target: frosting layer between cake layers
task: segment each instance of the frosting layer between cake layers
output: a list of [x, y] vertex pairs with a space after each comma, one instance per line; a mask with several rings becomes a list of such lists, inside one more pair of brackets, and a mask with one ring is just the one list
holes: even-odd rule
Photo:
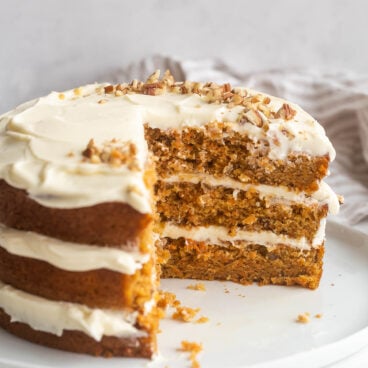
[[0, 224], [0, 247], [15, 255], [41, 260], [49, 263], [58, 268], [70, 271], [84, 271], [100, 269], [107, 269], [125, 274], [132, 275], [146, 262], [150, 259], [150, 255], [135, 251], [125, 251], [121, 249], [97, 246], [78, 244], [62, 241], [58, 239], [31, 232], [17, 230]]
[[74, 330], [83, 332], [99, 342], [104, 335], [117, 337], [132, 336], [138, 337], [146, 335], [146, 332], [138, 329], [134, 326], [137, 320], [138, 312], [133, 312], [121, 310], [111, 310], [93, 309], [83, 305], [71, 303], [50, 301], [50, 300], [29, 294], [5, 284], [0, 281], [0, 306], [11, 318], [11, 322], [19, 322], [26, 323], [34, 329], [51, 333], [61, 337], [64, 330]]
[[178, 226], [171, 223], [165, 223], [161, 236], [173, 239], [185, 238], [200, 242], [204, 242], [208, 244], [215, 245], [226, 246], [230, 244], [235, 247], [242, 248], [250, 244], [255, 244], [264, 246], [268, 248], [276, 247], [279, 245], [285, 245], [302, 250], [308, 250], [314, 247], [318, 247], [322, 245], [324, 240], [326, 220], [322, 218], [318, 230], [314, 236], [312, 242], [308, 241], [305, 237], [299, 238], [292, 238], [283, 234], [278, 235], [271, 231], [263, 231], [257, 232], [238, 229], [234, 235], [233, 234], [229, 235], [229, 228], [222, 226], [209, 226], [207, 227], [199, 226], [188, 229], [182, 226]]

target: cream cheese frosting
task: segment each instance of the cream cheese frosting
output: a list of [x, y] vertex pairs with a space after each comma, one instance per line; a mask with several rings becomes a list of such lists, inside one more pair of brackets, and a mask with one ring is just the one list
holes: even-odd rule
[[[0, 118], [0, 177], [14, 187], [25, 189], [33, 199], [45, 206], [60, 208], [75, 208], [94, 205], [99, 203], [115, 201], [127, 203], [140, 212], [147, 213], [151, 211], [149, 193], [144, 184], [143, 176], [148, 154], [147, 145], [144, 138], [144, 124], [148, 123], [152, 128], [169, 129], [182, 129], [186, 127], [201, 127], [210, 122], [227, 122], [236, 131], [240, 131], [255, 140], [263, 139], [268, 141], [270, 146], [270, 159], [284, 159], [289, 152], [304, 152], [310, 155], [329, 155], [331, 160], [335, 157], [335, 152], [322, 127], [309, 115], [295, 105], [291, 104], [297, 114], [290, 120], [274, 119], [270, 122], [268, 132], [248, 122], [239, 124], [238, 120], [245, 107], [239, 106], [230, 107], [224, 103], [208, 103], [204, 97], [196, 94], [183, 94], [167, 93], [155, 96], [130, 93], [120, 96], [96, 93], [96, 89], [101, 88], [105, 84], [95, 84], [79, 88], [77, 94], [74, 89], [61, 94], [56, 92], [22, 105]], [[92, 137], [98, 146], [113, 139], [133, 142], [137, 148], [137, 156], [138, 170], [131, 170], [125, 165], [117, 167], [106, 164], [94, 164], [81, 161], [81, 154]], [[285, 101], [271, 96], [271, 106], [276, 112]], [[283, 134], [285, 129], [291, 133], [288, 137]], [[247, 89], [248, 94], [257, 93]]]
[[142, 265], [149, 260], [150, 255], [134, 251], [129, 252], [120, 249], [71, 243], [32, 232], [26, 231], [22, 231], [0, 224], [0, 247], [15, 255], [44, 261], [58, 268], [69, 271], [79, 272], [100, 269], [106, 269], [130, 275], [134, 274], [136, 270], [142, 268]]
[[133, 336], [137, 337], [141, 336], [145, 336], [145, 332], [137, 329], [134, 325], [137, 317], [137, 312], [97, 309], [93, 309], [80, 304], [53, 301], [24, 292], [4, 283], [0, 282], [0, 306], [11, 318], [11, 322], [20, 322], [28, 324], [32, 329], [51, 333], [60, 337], [64, 330], [72, 330], [81, 331], [99, 342], [104, 335], [109, 336], [124, 337]]
[[[270, 231], [261, 231], [257, 232], [238, 229], [235, 235], [229, 235], [229, 229], [225, 227], [212, 225], [207, 227], [199, 226], [191, 228], [187, 228], [170, 223], [165, 223], [161, 236], [173, 239], [177, 239], [182, 237], [200, 242], [205, 242], [212, 245], [226, 246], [227, 242], [237, 247], [246, 246], [249, 244], [257, 244], [272, 248], [273, 247], [282, 244], [302, 250], [310, 250], [311, 248], [320, 246], [323, 242], [325, 237], [325, 232], [326, 220], [322, 218], [319, 228], [314, 237], [312, 242], [309, 241], [304, 237], [296, 239], [282, 234], [276, 234]], [[240, 245], [234, 242], [241, 242]]]

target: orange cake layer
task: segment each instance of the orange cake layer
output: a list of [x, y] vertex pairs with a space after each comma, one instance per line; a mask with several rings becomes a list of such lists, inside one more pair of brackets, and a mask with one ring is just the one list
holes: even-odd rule
[[138, 309], [143, 310], [145, 303], [152, 299], [156, 285], [152, 283], [153, 260], [146, 263], [132, 275], [124, 274], [105, 269], [101, 269], [84, 272], [71, 272], [53, 266], [46, 262], [26, 257], [15, 256], [2, 249], [0, 243], [0, 280], [5, 283], [25, 292], [51, 300], [83, 304], [93, 308], [117, 309], [124, 308], [133, 310]]
[[326, 217], [328, 210], [328, 205], [319, 203], [288, 202], [278, 199], [261, 197], [257, 189], [253, 187], [246, 191], [236, 190], [234, 195], [234, 189], [222, 186], [211, 186], [201, 183], [194, 184], [186, 182], [179, 182], [167, 183], [160, 181], [156, 184], [157, 208], [161, 222], [170, 222], [188, 227], [216, 225], [228, 227], [230, 232], [237, 227], [248, 231], [271, 231], [277, 234], [284, 234], [294, 238], [305, 237], [311, 241], [318, 230], [321, 219]]
[[162, 277], [175, 278], [184, 278], [208, 280], [225, 280], [237, 282], [245, 285], [257, 282], [262, 285], [267, 284], [290, 285], [298, 285], [312, 289], [317, 288], [322, 274], [322, 260], [324, 252], [323, 244], [309, 250], [294, 249], [287, 245], [280, 244], [271, 248], [255, 244], [246, 245], [237, 243], [237, 246], [223, 246], [207, 244], [203, 242], [198, 242], [182, 238], [176, 239], [163, 238], [159, 251], [162, 261]]
[[30, 198], [24, 190], [20, 190], [9, 185], [4, 180], [0, 180], [0, 223], [21, 230], [32, 231], [63, 240], [76, 243], [112, 246], [122, 248], [141, 247], [135, 241], [152, 221], [152, 216], [148, 214], [142, 214], [130, 206], [124, 203], [104, 203], [89, 207], [70, 209], [62, 209], [43, 206]]
[[225, 175], [243, 182], [258, 184], [265, 184], [277, 186], [282, 185], [310, 192], [315, 191], [318, 187], [318, 182], [327, 174], [329, 159], [328, 155], [312, 157], [303, 153], [297, 154], [291, 153], [284, 159], [268, 159], [270, 148], [265, 142], [256, 142], [236, 132], [231, 131], [228, 127], [218, 123], [205, 125], [202, 129], [194, 128], [186, 128], [180, 131], [173, 130], [163, 131], [159, 129], [146, 128], [146, 135], [150, 149], [157, 159], [156, 164], [158, 174], [163, 177], [174, 174], [186, 172], [205, 173], [217, 176]]

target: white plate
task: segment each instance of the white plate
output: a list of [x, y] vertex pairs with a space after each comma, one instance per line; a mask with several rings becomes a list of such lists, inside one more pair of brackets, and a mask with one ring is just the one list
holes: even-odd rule
[[[319, 289], [313, 291], [297, 287], [259, 286], [243, 286], [226, 282], [205, 282], [206, 292], [185, 289], [193, 281], [187, 280], [162, 280], [162, 287], [177, 294], [183, 305], [202, 308], [199, 314], [206, 316], [211, 320], [206, 324], [183, 323], [168, 319], [163, 321], [161, 327], [163, 331], [159, 336], [160, 357], [151, 363], [147, 360], [114, 358], [110, 359], [96, 358], [53, 350], [26, 342], [0, 331], [0, 368], [18, 367], [57, 368], [63, 367], [84, 368], [151, 368], [166, 367], [177, 368], [190, 366], [187, 354], [176, 352], [181, 340], [203, 342], [204, 350], [198, 357], [203, 368], [280, 367], [320, 367], [337, 361], [356, 352], [368, 344], [368, 236], [335, 223], [328, 223], [327, 242], [324, 274]], [[299, 313], [309, 312], [311, 316], [310, 324], [295, 323], [295, 319]], [[323, 315], [321, 319], [313, 318], [318, 312]]]

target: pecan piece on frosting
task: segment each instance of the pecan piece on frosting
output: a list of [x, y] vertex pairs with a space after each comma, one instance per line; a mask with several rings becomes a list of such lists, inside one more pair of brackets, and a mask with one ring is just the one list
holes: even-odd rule
[[252, 108], [244, 114], [244, 118], [249, 122], [258, 127], [262, 127], [263, 123], [262, 117], [259, 112], [259, 111]]
[[284, 103], [280, 109], [276, 112], [276, 118], [280, 118], [286, 120], [291, 120], [296, 114], [296, 110], [293, 109], [289, 104], [285, 103]]
[[129, 141], [120, 141], [116, 139], [113, 139], [104, 143], [101, 147], [98, 147], [92, 138], [88, 143], [86, 148], [82, 151], [83, 161], [95, 164], [100, 163], [104, 163], [113, 166], [117, 167], [123, 165], [127, 165], [128, 169], [134, 171], [138, 171], [139, 167], [136, 156], [137, 154], [137, 148], [135, 144]]

